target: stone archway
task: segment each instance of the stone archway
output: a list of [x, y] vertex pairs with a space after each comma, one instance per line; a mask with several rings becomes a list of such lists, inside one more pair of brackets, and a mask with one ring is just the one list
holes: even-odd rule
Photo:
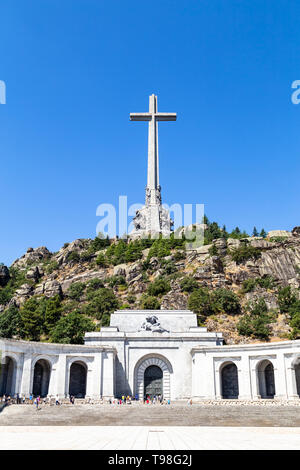
[[[152, 366], [155, 366], [162, 371], [162, 386], [160, 386], [162, 389], [162, 394], [165, 399], [171, 398], [170, 381], [170, 375], [173, 371], [171, 365], [167, 359], [161, 356], [149, 355], [139, 360], [135, 368], [135, 385], [134, 389], [139, 398], [140, 399], [144, 398], [145, 386], [145, 371]], [[154, 370], [152, 368], [152, 373]], [[147, 379], [147, 372], [146, 377]]]
[[80, 361], [76, 361], [71, 364], [70, 368], [69, 379], [69, 396], [73, 395], [76, 398], [85, 398], [86, 393], [87, 373], [87, 368], [86, 364]]
[[15, 392], [16, 372], [16, 364], [15, 360], [11, 357], [10, 356], [6, 356], [4, 360], [4, 362], [1, 366], [1, 395], [7, 395], [14, 396]]
[[144, 397], [150, 396], [151, 399], [155, 396], [159, 396], [159, 395], [163, 396], [163, 372], [161, 368], [156, 365], [149, 365], [151, 366], [147, 367], [144, 373]]
[[275, 383], [274, 368], [272, 363], [268, 360], [263, 360], [258, 364], [257, 369], [258, 380], [259, 394], [261, 398], [268, 399], [273, 399], [275, 395]]
[[238, 399], [239, 394], [238, 373], [237, 365], [231, 362], [223, 365], [220, 372], [221, 376], [221, 393], [223, 399]]
[[294, 366], [293, 368], [295, 376], [296, 393], [300, 399], [300, 358], [297, 358], [295, 362], [294, 361]]
[[34, 364], [33, 384], [33, 388], [32, 388], [34, 396], [46, 397], [48, 394], [49, 385], [50, 379], [51, 367], [48, 361], [44, 359], [40, 359]]

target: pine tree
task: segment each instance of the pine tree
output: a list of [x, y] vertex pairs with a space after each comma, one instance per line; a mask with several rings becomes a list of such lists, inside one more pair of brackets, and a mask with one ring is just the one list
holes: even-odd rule
[[57, 294], [55, 297], [48, 299], [46, 304], [45, 315], [44, 330], [47, 335], [55, 325], [60, 318], [62, 313], [61, 300], [60, 298]]
[[44, 316], [38, 300], [37, 298], [32, 297], [26, 301], [20, 311], [23, 332], [25, 340], [35, 341], [39, 341], [42, 333], [43, 328]]
[[252, 235], [255, 237], [259, 236], [258, 235], [258, 232], [255, 226], [254, 226]]
[[265, 230], [263, 228], [260, 233], [260, 237], [266, 238], [267, 234]]

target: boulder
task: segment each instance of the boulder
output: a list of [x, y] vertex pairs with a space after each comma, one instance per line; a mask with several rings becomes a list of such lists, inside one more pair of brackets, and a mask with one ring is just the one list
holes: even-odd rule
[[68, 256], [70, 252], [75, 252], [79, 254], [87, 249], [88, 244], [90, 240], [88, 239], [77, 239], [72, 242], [68, 244], [65, 244], [58, 252], [55, 256], [56, 261], [59, 265], [66, 264], [68, 260]]
[[62, 290], [61, 285], [58, 281], [54, 280], [55, 281], [46, 281], [44, 284], [44, 295], [49, 298], [57, 295], [61, 296], [62, 294]]
[[291, 233], [292, 233], [292, 236], [296, 237], [300, 237], [300, 226], [295, 226], [297, 227], [294, 227]]
[[66, 278], [65, 277], [63, 281], [60, 281], [62, 291], [65, 295], [66, 292], [73, 283], [82, 282], [87, 282], [91, 280], [96, 278], [97, 279], [104, 280], [106, 277], [106, 271], [103, 269], [104, 270], [86, 272], [76, 275], [70, 276]]
[[14, 305], [18, 307], [24, 303], [29, 297], [33, 295], [33, 287], [29, 284], [25, 283], [16, 290], [14, 296], [11, 300], [9, 304], [10, 305]]
[[142, 266], [140, 262], [136, 262], [138, 263], [134, 263], [134, 264], [127, 267], [125, 272], [126, 278], [126, 282], [130, 283], [131, 282], [139, 277], [142, 271]]
[[273, 231], [269, 231], [267, 235], [267, 238], [280, 237], [291, 237], [292, 235], [292, 233], [288, 231], [284, 230], [271, 230]]
[[40, 270], [40, 269], [36, 266], [28, 270], [25, 277], [27, 278], [25, 279], [31, 279], [37, 282], [42, 275], [43, 275], [41, 270], [41, 273]]
[[118, 276], [126, 276], [126, 272], [127, 266], [126, 264], [120, 264], [116, 266], [115, 266], [113, 271], [113, 275]]
[[188, 298], [185, 294], [171, 291], [165, 295], [162, 299], [161, 305], [161, 309], [181, 310], [182, 308], [183, 310], [187, 309], [187, 302]]
[[227, 241], [227, 245], [229, 249], [235, 249], [239, 248], [240, 244], [241, 246], [241, 241], [237, 239], [232, 238], [228, 238]]
[[19, 268], [23, 268], [28, 265], [41, 262], [42, 261], [51, 257], [51, 253], [46, 247], [42, 246], [35, 249], [31, 248], [27, 250], [27, 253], [20, 258], [14, 261], [12, 265], [14, 267]]
[[9, 270], [8, 270], [7, 266], [3, 265], [0, 265], [0, 286], [2, 287], [6, 286], [10, 278]]

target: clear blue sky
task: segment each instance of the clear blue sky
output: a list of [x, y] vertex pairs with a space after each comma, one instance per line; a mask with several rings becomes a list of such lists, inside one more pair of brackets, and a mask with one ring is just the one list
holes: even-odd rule
[[129, 122], [129, 113], [147, 111], [149, 94], [157, 93], [159, 111], [179, 113], [177, 123], [161, 123], [159, 132], [160, 174], [164, 203], [204, 203], [208, 217], [231, 229], [237, 226], [251, 232], [254, 225], [259, 229], [291, 229], [299, 223], [299, 191], [300, 107], [291, 103], [291, 83], [300, 77], [300, 2], [296, 0], [111, 0], [8, 0], [1, 3], [0, 48], [1, 52], [0, 77], [7, 85], [7, 104], [0, 106], [1, 199], [0, 261], [9, 264], [29, 247], [45, 246], [56, 252], [64, 243], [80, 237], [94, 237], [98, 219], [95, 213], [97, 205], [104, 202], [116, 204], [119, 195], [128, 195], [128, 203], [143, 202], [146, 180], [147, 124]]

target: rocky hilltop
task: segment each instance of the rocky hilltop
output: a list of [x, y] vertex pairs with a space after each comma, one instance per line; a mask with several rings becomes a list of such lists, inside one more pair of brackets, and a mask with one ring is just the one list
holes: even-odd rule
[[[199, 324], [205, 324], [210, 331], [222, 331], [227, 344], [280, 340], [298, 336], [297, 324], [292, 322], [299, 312], [300, 262], [300, 227], [296, 227], [292, 232], [280, 231], [269, 232], [265, 238], [254, 236], [250, 237], [232, 236], [218, 231], [218, 237], [195, 249], [186, 250], [184, 240], [135, 240], [79, 239], [64, 245], [57, 253], [52, 253], [45, 247], [29, 248], [25, 254], [14, 262], [10, 268], [0, 264], [0, 336], [20, 337], [27, 339], [77, 342], [64, 333], [59, 337], [57, 324], [61, 325], [74, 312], [89, 320], [86, 329], [93, 325], [96, 330], [109, 323], [109, 314], [117, 308], [134, 308], [192, 309], [198, 314]], [[12, 326], [13, 322], [19, 323], [17, 329]], [[48, 324], [47, 328], [43, 328], [43, 320]], [[35, 335], [33, 328], [39, 329]]]

